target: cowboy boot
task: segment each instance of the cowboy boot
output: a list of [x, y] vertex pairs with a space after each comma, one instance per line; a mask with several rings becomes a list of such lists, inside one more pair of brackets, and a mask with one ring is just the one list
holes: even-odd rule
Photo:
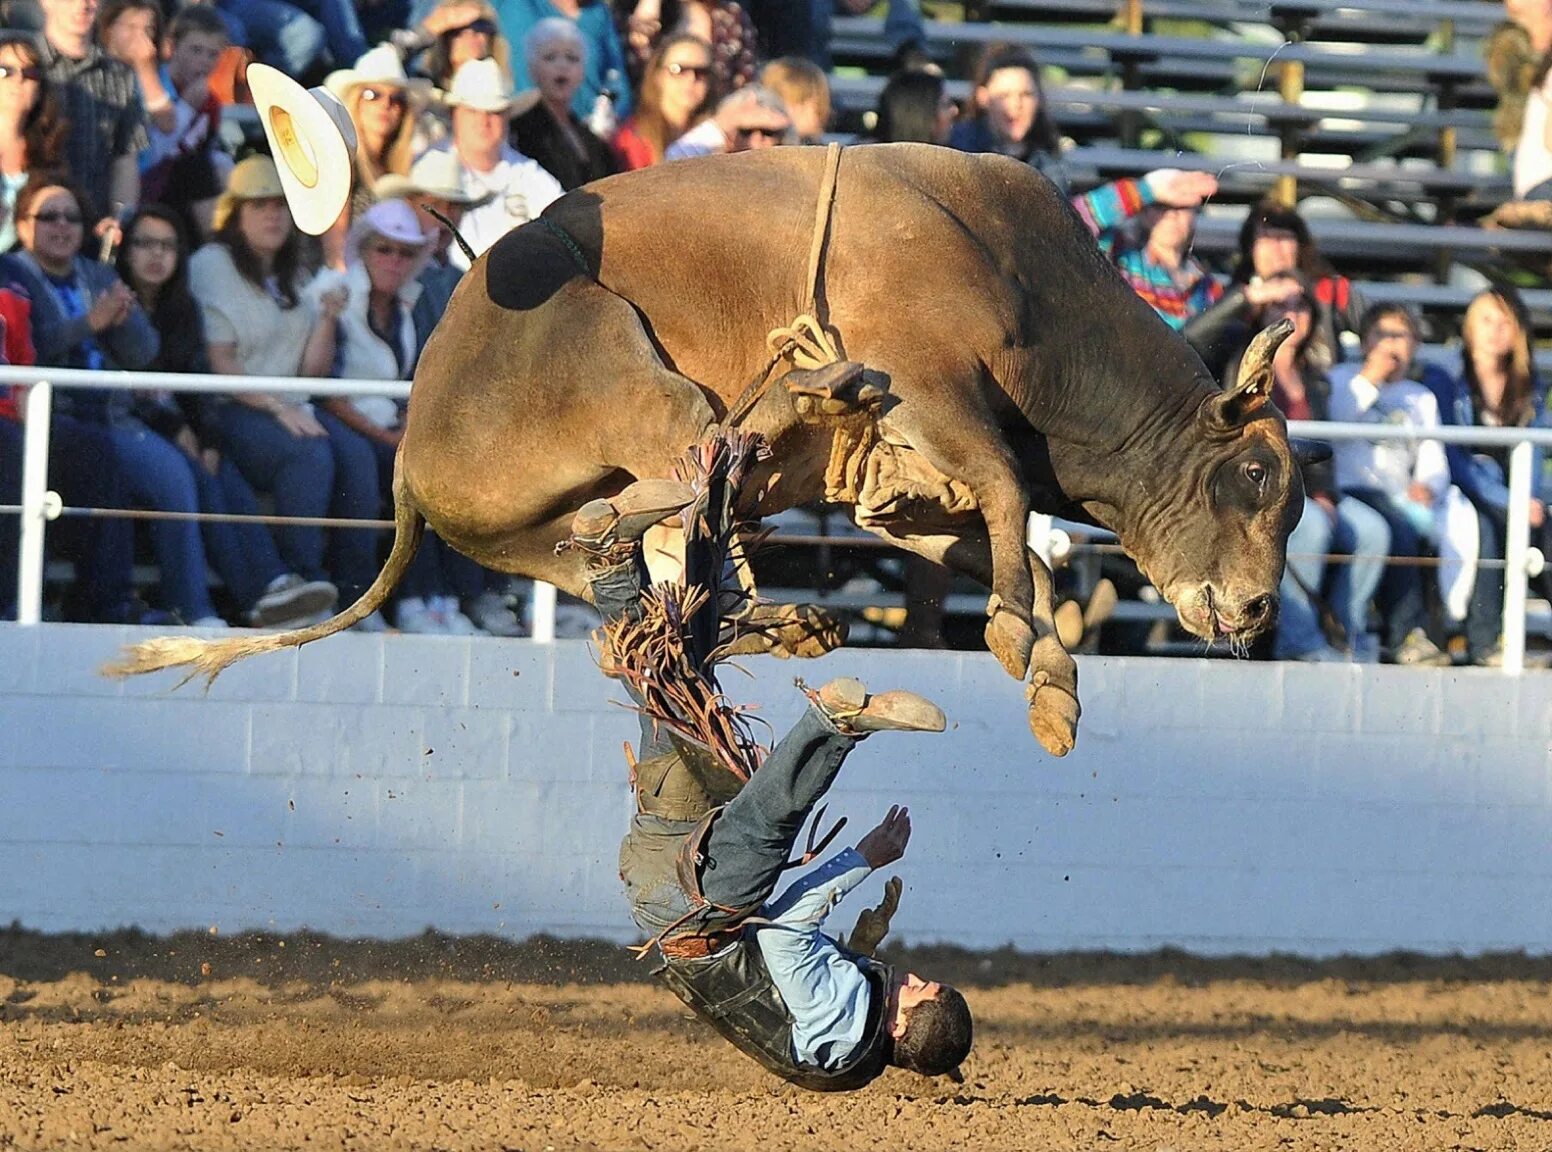
[[603, 554], [617, 544], [634, 544], [653, 525], [677, 515], [697, 498], [694, 490], [688, 484], [666, 479], [648, 479], [635, 481], [614, 497], [589, 501], [576, 513], [572, 523], [572, 542], [585, 550]]
[[805, 417], [851, 415], [876, 406], [885, 398], [885, 390], [864, 379], [864, 367], [861, 363], [843, 360], [812, 369], [792, 368], [781, 379], [782, 385], [792, 396], [799, 415]]
[[870, 695], [861, 681], [855, 678], [846, 677], [833, 680], [816, 690], [803, 689], [816, 707], [844, 734], [862, 734], [887, 730], [941, 732], [947, 727], [944, 714], [933, 702], [913, 692], [896, 690]]

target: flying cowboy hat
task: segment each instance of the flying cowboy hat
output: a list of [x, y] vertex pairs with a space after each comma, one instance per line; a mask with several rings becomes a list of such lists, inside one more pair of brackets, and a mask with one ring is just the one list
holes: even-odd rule
[[285, 197], [297, 227], [310, 235], [321, 235], [337, 221], [349, 201], [352, 183], [352, 158], [357, 148], [356, 132], [346, 109], [333, 93], [321, 87], [308, 90], [278, 70], [258, 63], [248, 68], [248, 84], [278, 170]]

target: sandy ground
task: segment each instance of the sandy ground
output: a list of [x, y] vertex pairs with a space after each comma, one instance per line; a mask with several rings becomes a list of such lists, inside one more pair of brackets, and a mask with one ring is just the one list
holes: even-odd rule
[[910, 954], [912, 966], [961, 981], [979, 1018], [977, 1044], [964, 1086], [892, 1072], [860, 1094], [814, 1097], [777, 1083], [694, 1021], [618, 947], [538, 941], [521, 944], [430, 936], [389, 945], [306, 936], [42, 936], [14, 929], [0, 934], [0, 1148], [423, 1149], [835, 1149], [886, 1148], [1235, 1150], [1552, 1149], [1552, 961], [1507, 956], [1470, 962], [1403, 957], [1324, 963], [1148, 957]]

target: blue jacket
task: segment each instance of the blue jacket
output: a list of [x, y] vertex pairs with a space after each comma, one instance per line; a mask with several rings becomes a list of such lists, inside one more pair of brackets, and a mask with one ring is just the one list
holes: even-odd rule
[[[1475, 505], [1502, 513], [1508, 507], [1508, 478], [1506, 472], [1507, 449], [1496, 452], [1468, 445], [1448, 444], [1446, 448], [1451, 480]], [[1439, 369], [1423, 379], [1437, 395], [1442, 421], [1447, 425], [1476, 426], [1478, 422], [1465, 372], [1453, 377]], [[1539, 447], [1532, 447], [1532, 494], [1545, 503], [1552, 494], [1544, 474], [1544, 451]], [[1538, 379], [1534, 381], [1534, 408], [1533, 427], [1552, 427], [1548, 419], [1546, 390]]]

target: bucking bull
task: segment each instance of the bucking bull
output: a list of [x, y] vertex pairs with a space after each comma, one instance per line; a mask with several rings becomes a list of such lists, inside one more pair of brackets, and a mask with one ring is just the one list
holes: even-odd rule
[[[414, 553], [424, 525], [480, 564], [585, 594], [584, 569], [574, 553], [555, 551], [579, 506], [639, 478], [663, 476], [687, 448], [725, 418], [766, 437], [773, 455], [748, 485], [751, 519], [821, 499], [850, 506], [859, 526], [989, 587], [987, 645], [1012, 677], [1028, 678], [1029, 724], [1042, 746], [1060, 756], [1073, 746], [1079, 712], [1075, 664], [1055, 635], [1052, 573], [1025, 543], [1031, 509], [1109, 527], [1196, 637], [1246, 642], [1273, 622], [1287, 538], [1303, 506], [1299, 467], [1271, 395], [1271, 357], [1289, 325], [1258, 335], [1233, 386], [1220, 392], [1196, 355], [1121, 281], [1052, 184], [1014, 160], [905, 143], [845, 149], [789, 148], [661, 165], [575, 190], [497, 243], [466, 275], [419, 362], [393, 486], [396, 537], [384, 570], [358, 602], [322, 624], [274, 635], [237, 639], [160, 638], [130, 649], [117, 675], [185, 664], [212, 677], [237, 658], [320, 639], [357, 623], [384, 602]], [[793, 357], [792, 346], [825, 341], [790, 327], [807, 307], [822, 320], [840, 364]], [[789, 611], [776, 641], [801, 653], [828, 644], [813, 618]]]

